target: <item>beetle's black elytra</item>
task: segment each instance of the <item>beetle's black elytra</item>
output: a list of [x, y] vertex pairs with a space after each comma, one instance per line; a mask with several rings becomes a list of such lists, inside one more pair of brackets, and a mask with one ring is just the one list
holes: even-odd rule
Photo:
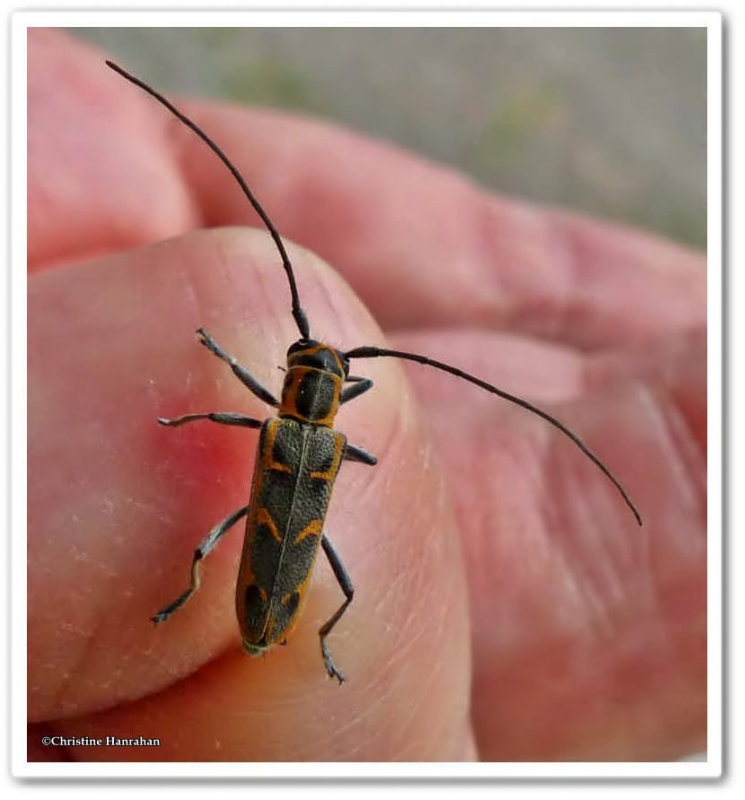
[[288, 348], [286, 373], [280, 402], [201, 328], [197, 330], [200, 343], [229, 365], [237, 377], [254, 395], [277, 410], [277, 417], [262, 421], [231, 412], [205, 412], [158, 420], [163, 425], [176, 426], [199, 420], [261, 429], [249, 504], [216, 525], [200, 545], [193, 558], [190, 587], [152, 619], [160, 623], [182, 606], [199, 586], [199, 563], [239, 519], [246, 515], [246, 531], [236, 590], [236, 610], [244, 649], [251, 655], [260, 655], [275, 644], [282, 644], [298, 619], [318, 548], [321, 544], [346, 599], [319, 630], [322, 657], [329, 676], [345, 680], [332, 661], [325, 639], [353, 600], [354, 590], [349, 575], [322, 529], [334, 483], [343, 459], [374, 466], [376, 458], [350, 442], [332, 426], [340, 406], [372, 388], [371, 380], [350, 375], [349, 362], [356, 358], [392, 357], [412, 361], [450, 373], [542, 417], [571, 440], [611, 481], [641, 526], [642, 518], [623, 487], [602, 461], [563, 423], [534, 405], [453, 366], [422, 355], [371, 346], [361, 346], [344, 352], [312, 339], [306, 313], [301, 306], [293, 269], [280, 234], [234, 165], [212, 139], [162, 95], [109, 60], [106, 65], [156, 99], [207, 144], [233, 175], [275, 242], [290, 287], [291, 311], [301, 337]]

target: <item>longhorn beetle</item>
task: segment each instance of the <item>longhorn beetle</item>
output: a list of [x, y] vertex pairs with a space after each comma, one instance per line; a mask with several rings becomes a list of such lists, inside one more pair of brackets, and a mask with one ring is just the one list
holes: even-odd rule
[[158, 422], [173, 427], [203, 419], [222, 424], [261, 429], [249, 503], [214, 526], [194, 552], [189, 588], [152, 618], [156, 624], [164, 621], [190, 598], [200, 585], [199, 564], [233, 525], [246, 516], [246, 530], [236, 589], [236, 610], [244, 649], [251, 655], [260, 655], [275, 644], [283, 643], [298, 619], [319, 544], [323, 549], [346, 599], [318, 631], [323, 659], [328, 675], [343, 683], [344, 678], [332, 661], [325, 639], [352, 602], [354, 589], [345, 568], [322, 529], [333, 485], [343, 459], [375, 466], [377, 458], [347, 441], [344, 435], [332, 428], [338, 407], [372, 388], [372, 380], [350, 374], [350, 360], [358, 358], [395, 357], [435, 367], [472, 383], [543, 418], [569, 438], [612, 482], [641, 526], [641, 516], [619, 481], [596, 455], [564, 424], [539, 408], [453, 366], [417, 354], [371, 346], [360, 346], [345, 352], [311, 338], [308, 319], [301, 305], [292, 266], [280, 235], [234, 165], [211, 138], [161, 94], [111, 61], [106, 65], [156, 99], [206, 143], [230, 171], [276, 244], [289, 284], [292, 314], [301, 336], [287, 351], [287, 368], [280, 402], [231, 356], [221, 348], [202, 327], [197, 330], [200, 343], [228, 365], [247, 389], [267, 404], [278, 409], [278, 416], [264, 421], [228, 412], [192, 413]]

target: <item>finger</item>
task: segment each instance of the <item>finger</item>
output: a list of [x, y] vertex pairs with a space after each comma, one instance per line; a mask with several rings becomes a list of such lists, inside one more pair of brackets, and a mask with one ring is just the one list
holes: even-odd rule
[[[394, 148], [321, 123], [274, 112], [248, 111], [204, 104], [190, 104], [192, 112], [234, 158], [282, 233], [310, 248], [337, 266], [385, 328], [402, 328], [465, 325], [524, 332], [588, 348], [643, 341], [668, 331], [695, 327], [705, 320], [705, 275], [703, 258], [696, 253], [649, 235], [488, 195], [457, 174]], [[252, 215], [237, 191], [227, 189], [224, 177], [197, 143], [184, 143], [188, 152], [184, 164], [205, 216], [215, 223], [247, 223]]]
[[[234, 352], [264, 385], [274, 388], [287, 345], [297, 336], [289, 312], [289, 291], [267, 235], [228, 229], [170, 241], [98, 264], [48, 271], [31, 280], [29, 304], [29, 711], [32, 721], [52, 720], [60, 733], [159, 737], [160, 748], [71, 748], [68, 758], [161, 760], [460, 759], [467, 755], [469, 677], [467, 604], [454, 520], [415, 411], [394, 364], [368, 365], [377, 390], [345, 406], [338, 422], [351, 441], [380, 456], [377, 468], [345, 463], [331, 506], [326, 529], [357, 587], [353, 604], [328, 639], [334, 659], [348, 680], [341, 688], [325, 675], [316, 631], [344, 599], [328, 566], [319, 559], [304, 616], [287, 644], [258, 659], [240, 653], [232, 600], [242, 533], [232, 530], [203, 563], [203, 586], [184, 608], [155, 630], [148, 618], [185, 588], [193, 549], [215, 522], [247, 502], [256, 433], [201, 422], [175, 431], [157, 426], [156, 417], [219, 409], [265, 417], [267, 411], [232, 375], [228, 368], [196, 343], [193, 330], [203, 324], [225, 348]], [[311, 255], [295, 250], [293, 254], [314, 334], [343, 342], [378, 333], [349, 290]]]
[[[647, 340], [662, 332], [696, 327], [704, 318], [705, 275], [701, 256], [651, 236], [488, 196], [460, 177], [400, 151], [317, 122], [281, 114], [186, 103], [186, 109], [224, 149], [240, 169], [283, 234], [313, 249], [338, 267], [385, 327], [476, 325], [525, 332], [589, 348]], [[108, 253], [123, 244], [146, 241], [185, 230], [202, 216], [211, 224], [256, 224], [256, 218], [237, 186], [205, 145], [135, 87], [124, 85], [119, 88], [94, 51], [54, 37], [41, 54], [46, 61], [44, 80], [32, 96], [39, 147], [30, 147], [30, 163], [48, 154], [30, 173], [30, 195], [37, 185], [44, 215], [38, 224], [64, 253], [89, 252], [92, 246]], [[50, 88], [45, 76], [70, 60], [75, 62], [64, 93]], [[82, 186], [79, 198], [45, 188]], [[80, 211], [94, 212], [99, 233], [91, 239], [89, 219]], [[91, 92], [96, 100], [92, 128], [79, 124], [89, 116]], [[31, 254], [37, 261], [56, 253], [51, 244]], [[112, 189], [124, 192], [123, 201], [115, 203]], [[142, 198], [158, 196], [155, 210]], [[48, 103], [51, 90], [61, 99]], [[62, 139], [62, 150], [49, 137]], [[181, 182], [183, 169], [189, 189]]]
[[[705, 747], [706, 649], [706, 383], [705, 334], [674, 338], [644, 352], [615, 358], [563, 370], [567, 403], [547, 407], [575, 430], [622, 479], [645, 519], [640, 530], [611, 487], [575, 448], [538, 420], [484, 397], [480, 404], [465, 395], [468, 388], [422, 369], [409, 373], [427, 414], [440, 457], [453, 488], [467, 556], [473, 625], [475, 675], [473, 707], [480, 757], [489, 760], [627, 760], [675, 758]], [[533, 396], [541, 390], [542, 359], [556, 360], [555, 346], [541, 354], [538, 344], [530, 343], [530, 367], [499, 357], [498, 343], [480, 337], [481, 352], [494, 354], [498, 378]], [[409, 335], [399, 344], [417, 346]]]
[[117, 77], [105, 66], [101, 52], [75, 41], [59, 30], [36, 28], [28, 31], [28, 259], [30, 271], [127, 249], [133, 245], [166, 238], [198, 226], [199, 221], [168, 133], [168, 120], [131, 93], [120, 93]]

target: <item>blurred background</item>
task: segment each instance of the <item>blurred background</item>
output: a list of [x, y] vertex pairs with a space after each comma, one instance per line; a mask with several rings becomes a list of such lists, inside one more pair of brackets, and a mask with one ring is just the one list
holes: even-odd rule
[[393, 142], [469, 174], [478, 184], [495, 192], [562, 207], [644, 228], [701, 249], [706, 245], [706, 29], [689, 28], [75, 28], [68, 32], [95, 45], [161, 91], [285, 108], [320, 116], [361, 132]]

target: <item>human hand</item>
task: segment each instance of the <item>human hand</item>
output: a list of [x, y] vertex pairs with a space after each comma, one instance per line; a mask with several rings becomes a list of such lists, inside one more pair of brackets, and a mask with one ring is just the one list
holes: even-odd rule
[[[326, 526], [356, 585], [356, 599], [328, 641], [335, 660], [349, 680], [340, 688], [326, 677], [315, 632], [343, 598], [321, 555], [304, 615], [287, 646], [255, 660], [240, 652], [232, 599], [241, 534], [232, 531], [203, 564], [203, 587], [184, 609], [155, 630], [148, 618], [186, 586], [192, 550], [213, 523], [247, 502], [255, 434], [206, 424], [169, 432], [154, 419], [192, 411], [234, 410], [261, 417], [270, 412], [197, 344], [192, 332], [202, 324], [266, 384], [276, 389], [287, 346], [298, 336], [289, 313], [289, 293], [275, 248], [262, 230], [204, 226], [259, 225], [244, 198], [213, 154], [155, 103], [106, 69], [102, 57], [53, 30], [29, 35], [29, 716], [29, 758], [176, 760], [572, 760], [672, 758], [705, 745], [705, 276], [701, 256], [644, 235], [488, 196], [450, 172], [320, 123], [281, 114], [197, 102], [182, 105], [235, 161], [288, 243], [313, 334], [342, 348], [385, 343], [374, 317], [393, 346], [446, 360], [542, 405], [576, 430], [623, 481], [646, 520], [641, 531], [604, 477], [552, 427], [450, 376], [390, 360], [356, 361], [354, 371], [374, 378], [375, 390], [343, 408], [337, 427], [379, 458], [378, 466], [344, 465]], [[40, 748], [45, 732], [70, 736], [158, 736], [159, 748]], [[338, 276], [308, 250], [334, 266], [365, 303], [365, 308]]]

